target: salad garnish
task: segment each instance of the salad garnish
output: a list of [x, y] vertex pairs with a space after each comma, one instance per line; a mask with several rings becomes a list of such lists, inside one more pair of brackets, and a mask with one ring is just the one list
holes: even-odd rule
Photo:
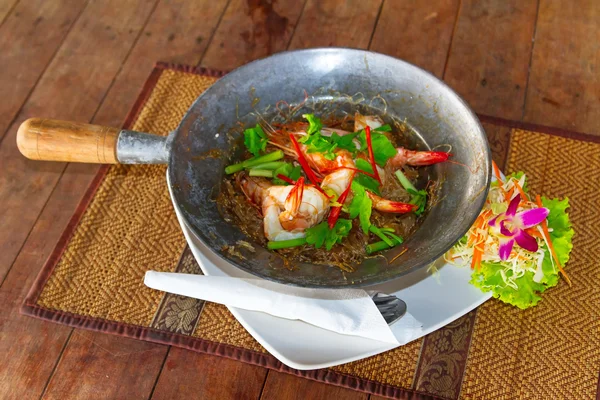
[[574, 233], [566, 210], [569, 206], [568, 199], [558, 200], [537, 196], [533, 202], [527, 192], [526, 174], [519, 172], [503, 177], [495, 163], [493, 163], [494, 177], [485, 206], [469, 231], [445, 256], [447, 262], [461, 266], [469, 265], [473, 270], [470, 282], [485, 292], [493, 292], [494, 297], [523, 309], [536, 305], [541, 299], [540, 294], [550, 287], [557, 285], [560, 272], [570, 286], [571, 282], [563, 267], [568, 260], [572, 247], [572, 237]]

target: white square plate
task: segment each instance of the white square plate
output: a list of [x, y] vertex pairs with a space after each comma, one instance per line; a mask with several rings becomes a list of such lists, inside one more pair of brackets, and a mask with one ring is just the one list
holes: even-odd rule
[[[287, 366], [301, 370], [324, 368], [346, 363], [378, 354], [394, 348], [391, 345], [368, 339], [334, 333], [300, 321], [283, 319], [264, 313], [228, 307], [232, 314], [257, 341], [275, 357]], [[405, 301], [411, 314], [423, 324], [423, 336], [442, 327], [469, 312], [490, 298], [492, 293], [483, 293], [478, 289], [469, 284], [471, 272], [470, 268], [460, 268], [445, 264], [441, 261], [435, 276], [423, 269], [391, 282], [370, 287], [368, 289], [396, 295]], [[176, 214], [188, 244], [204, 274], [208, 275], [257, 278], [233, 266], [214, 253], [201, 242], [184, 223], [178, 208], [174, 202]]]

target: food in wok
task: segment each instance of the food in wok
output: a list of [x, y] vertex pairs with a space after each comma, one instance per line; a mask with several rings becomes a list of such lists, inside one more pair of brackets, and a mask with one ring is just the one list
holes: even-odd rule
[[450, 153], [443, 151], [418, 151], [399, 146], [403, 131], [386, 123], [379, 116], [368, 116], [357, 113], [341, 120], [325, 122], [313, 114], [303, 114], [304, 120], [277, 124], [260, 124], [244, 131], [244, 141], [247, 151], [243, 161], [228, 166], [225, 170], [227, 178], [219, 200], [223, 213], [256, 241], [277, 252], [292, 266], [296, 262], [307, 262], [336, 266], [349, 272], [366, 257], [399, 245], [416, 230], [435, 192], [436, 181], [419, 182], [419, 169], [448, 160]]

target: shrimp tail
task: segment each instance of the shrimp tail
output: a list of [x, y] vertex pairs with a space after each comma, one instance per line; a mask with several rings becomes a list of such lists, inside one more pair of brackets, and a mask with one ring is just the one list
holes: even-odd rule
[[417, 206], [412, 204], [393, 201], [385, 199], [372, 193], [368, 191], [366, 192], [373, 203], [373, 208], [381, 212], [390, 213], [396, 213], [400, 214], [407, 213], [417, 210]]
[[396, 156], [392, 157], [389, 162], [394, 167], [399, 168], [405, 165], [416, 166], [426, 166], [447, 161], [452, 154], [450, 153], [439, 151], [413, 151], [400, 147], [396, 149], [397, 151]]
[[236, 177], [236, 182], [252, 206], [256, 207], [260, 212], [264, 200], [268, 195], [268, 190], [272, 185], [271, 183], [263, 179], [248, 176], [245, 172], [239, 172]]
[[300, 177], [296, 182], [294, 186], [287, 196], [285, 203], [285, 207], [289, 212], [289, 214], [294, 218], [297, 214], [299, 209], [302, 202], [304, 191], [305, 184], [304, 181], [304, 177]]

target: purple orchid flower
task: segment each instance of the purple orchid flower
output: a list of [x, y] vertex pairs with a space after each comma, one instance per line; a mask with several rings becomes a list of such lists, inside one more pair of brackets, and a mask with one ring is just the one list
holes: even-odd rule
[[510, 202], [506, 212], [498, 215], [489, 222], [490, 226], [500, 233], [499, 255], [501, 260], [507, 260], [509, 257], [515, 242], [521, 247], [529, 251], [534, 252], [538, 250], [538, 245], [536, 239], [526, 232], [525, 229], [535, 226], [545, 220], [549, 213], [548, 208], [537, 208], [517, 213], [516, 212], [521, 199], [520, 193]]

